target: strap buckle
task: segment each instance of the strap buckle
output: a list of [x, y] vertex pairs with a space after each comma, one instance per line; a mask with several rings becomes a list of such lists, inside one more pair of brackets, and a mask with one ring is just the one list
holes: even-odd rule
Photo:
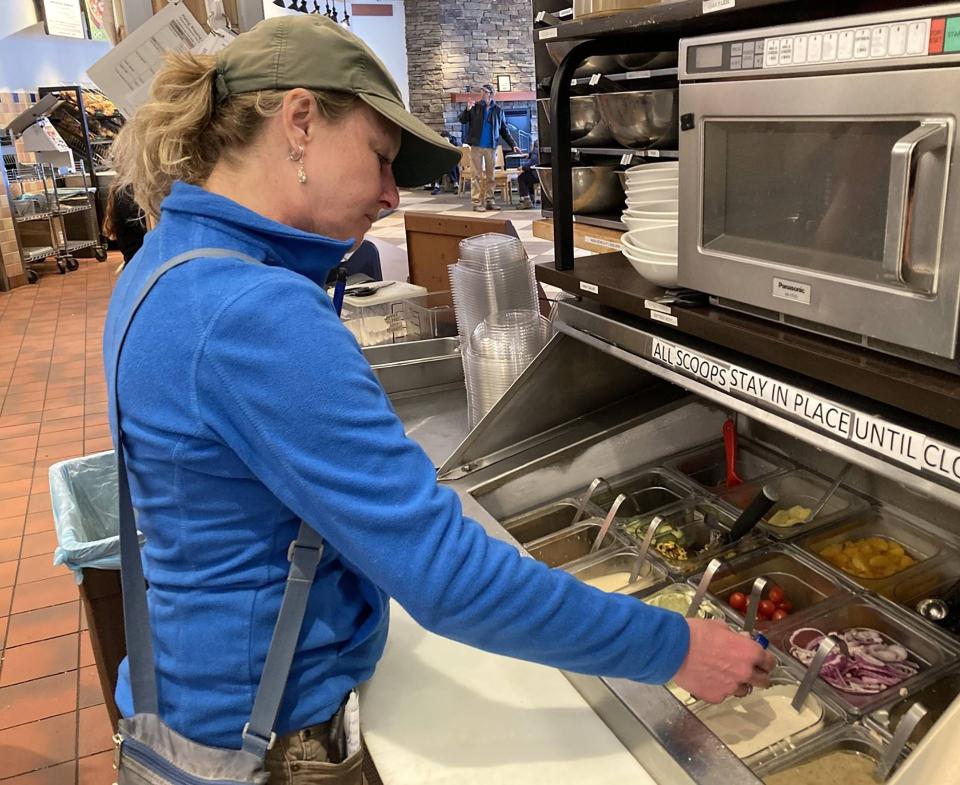
[[319, 563], [323, 552], [323, 545], [322, 543], [317, 547], [301, 544], [299, 540], [295, 538], [288, 547], [287, 558], [289, 562], [293, 562], [296, 549], [301, 548], [301, 549], [312, 550], [316, 552], [316, 562]]
[[277, 738], [276, 732], [271, 732], [269, 739], [260, 736], [251, 732], [249, 728], [249, 721], [244, 726], [242, 732], [242, 738], [245, 744], [249, 740], [253, 742], [265, 752], [273, 748]]

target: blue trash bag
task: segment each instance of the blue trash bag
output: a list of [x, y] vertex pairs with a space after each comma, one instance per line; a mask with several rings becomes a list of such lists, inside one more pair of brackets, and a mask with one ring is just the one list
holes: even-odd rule
[[49, 470], [49, 481], [53, 513], [58, 542], [54, 555], [54, 564], [64, 564], [74, 571], [78, 583], [82, 582], [82, 568], [120, 569], [120, 558], [118, 507], [118, 489], [115, 454], [113, 450], [63, 461], [52, 465]]

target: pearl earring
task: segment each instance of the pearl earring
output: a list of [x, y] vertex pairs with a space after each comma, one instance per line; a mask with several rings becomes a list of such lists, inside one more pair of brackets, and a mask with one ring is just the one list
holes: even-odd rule
[[300, 164], [297, 175], [298, 181], [301, 185], [307, 183], [307, 177], [303, 163], [304, 153], [304, 148], [298, 145], [298, 149], [296, 153], [292, 152], [288, 154], [288, 159], [295, 162], [299, 162]]

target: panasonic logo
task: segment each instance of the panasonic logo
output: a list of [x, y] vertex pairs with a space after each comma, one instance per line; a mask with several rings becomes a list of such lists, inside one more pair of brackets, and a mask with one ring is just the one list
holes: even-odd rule
[[811, 303], [812, 286], [806, 284], [777, 278], [773, 278], [773, 297], [807, 305]]

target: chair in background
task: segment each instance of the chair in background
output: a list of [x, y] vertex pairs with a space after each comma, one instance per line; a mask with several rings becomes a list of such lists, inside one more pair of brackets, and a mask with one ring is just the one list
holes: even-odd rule
[[499, 144], [495, 150], [494, 183], [494, 193], [500, 190], [504, 203], [513, 205], [513, 186], [516, 182], [518, 174], [515, 170], [507, 170], [505, 167], [505, 159], [503, 149]]
[[470, 146], [465, 144], [461, 148], [460, 177], [457, 190], [458, 196], [462, 196], [470, 186], [470, 182], [473, 175], [473, 171]]

